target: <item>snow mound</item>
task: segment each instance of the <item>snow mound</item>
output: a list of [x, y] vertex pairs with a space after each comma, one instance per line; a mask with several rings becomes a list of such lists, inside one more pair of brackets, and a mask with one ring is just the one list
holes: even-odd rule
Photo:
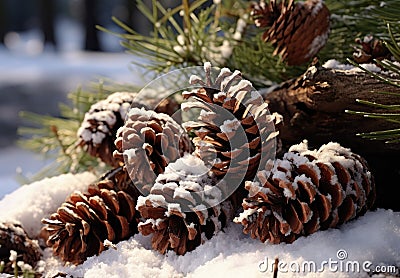
[[1, 221], [19, 221], [22, 225], [30, 237], [34, 237], [39, 233], [42, 226], [41, 219], [48, 216], [56, 211], [59, 206], [64, 202], [67, 196], [75, 190], [80, 190], [84, 191], [90, 183], [94, 182], [96, 178], [94, 174], [88, 172], [76, 175], [70, 174], [66, 174], [51, 178], [46, 178], [40, 181], [27, 185], [22, 186], [12, 193], [5, 196], [0, 202], [0, 217]]
[[[60, 272], [68, 273], [76, 277], [207, 277], [211, 274], [216, 277], [272, 277], [271, 266], [264, 272], [260, 272], [259, 266], [264, 271], [266, 265], [272, 264], [276, 256], [283, 263], [288, 264], [277, 277], [369, 277], [365, 271], [331, 271], [327, 264], [323, 272], [317, 271], [324, 261], [336, 261], [342, 264], [349, 262], [358, 262], [361, 268], [364, 262], [371, 262], [369, 269], [374, 270], [376, 265], [391, 266], [400, 266], [400, 213], [382, 209], [377, 209], [336, 229], [321, 231], [304, 238], [300, 238], [293, 243], [276, 245], [264, 244], [243, 234], [241, 226], [232, 223], [225, 229], [225, 233], [220, 233], [193, 251], [181, 256], [169, 251], [165, 256], [151, 250], [151, 238], [138, 234], [125, 241], [116, 244], [117, 251], [111, 248], [97, 256], [89, 258], [80, 266], [66, 266], [53, 256], [50, 249], [45, 249], [44, 258], [46, 266], [45, 276], [51, 277]], [[84, 190], [88, 184], [95, 180], [94, 175], [89, 173], [76, 175], [68, 174], [40, 181], [20, 188], [0, 201], [0, 220], [9, 219], [21, 221], [24, 227], [32, 235], [38, 232], [41, 226], [40, 219], [54, 212], [67, 196], [75, 190]], [[296, 265], [313, 261], [317, 268], [313, 271], [295, 271]], [[338, 252], [344, 250], [348, 256], [340, 261]]]

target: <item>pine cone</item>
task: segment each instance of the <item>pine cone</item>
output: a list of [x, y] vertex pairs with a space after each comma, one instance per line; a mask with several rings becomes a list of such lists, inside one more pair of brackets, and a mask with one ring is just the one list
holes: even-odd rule
[[211, 164], [213, 173], [219, 178], [238, 180], [252, 180], [259, 167], [260, 163], [274, 157], [276, 132], [274, 132], [274, 116], [269, 115], [268, 106], [254, 89], [249, 81], [242, 79], [240, 71], [231, 72], [228, 68], [221, 69], [214, 82], [211, 77], [212, 71], [211, 64], [207, 62], [204, 66], [207, 80], [203, 81], [200, 77], [193, 75], [190, 79], [190, 84], [202, 86], [190, 92], [183, 92], [183, 98], [194, 97], [195, 101], [181, 104], [183, 109], [202, 108], [198, 121], [190, 121], [183, 125], [188, 131], [194, 129], [197, 136], [193, 140], [196, 148], [195, 153], [204, 161]]
[[177, 254], [182, 255], [189, 251], [191, 251], [225, 227], [228, 221], [232, 219], [234, 213], [230, 201], [225, 201], [221, 200], [224, 183], [216, 185], [216, 180], [210, 176], [208, 169], [200, 159], [192, 155], [186, 155], [173, 163], [169, 164], [165, 170], [165, 173], [159, 175], [149, 195], [145, 197], [139, 197], [137, 208], [145, 221], [139, 224], [139, 231], [144, 235], [153, 234], [152, 239], [152, 248], [163, 254], [168, 250], [174, 250]]
[[27, 264], [33, 269], [37, 264], [41, 257], [41, 253], [39, 245], [37, 241], [30, 239], [20, 224], [16, 223], [4, 222], [6, 223], [0, 223], [0, 262], [4, 263], [4, 268], [2, 273], [14, 274], [14, 263], [22, 262], [26, 265]]
[[252, 15], [255, 21], [256, 26], [262, 28], [268, 27], [263, 36], [264, 42], [271, 42], [275, 48], [274, 55], [280, 54], [282, 59], [286, 61], [288, 65], [300, 65], [308, 61], [316, 55], [322, 47], [326, 44], [330, 29], [330, 14], [328, 9], [322, 0], [308, 0], [304, 2], [295, 2], [292, 0], [287, 1], [283, 0], [279, 2], [272, 0], [267, 4], [263, 0], [252, 6]]
[[305, 140], [302, 144], [292, 146], [282, 159], [277, 159], [271, 172], [270, 164], [266, 164], [266, 169], [257, 173], [258, 180], [254, 182], [247, 181], [245, 186], [249, 193], [249, 197], [243, 201], [244, 212], [233, 221], [244, 225], [244, 233], [250, 234], [252, 238], [259, 238], [263, 243], [267, 240], [272, 243], [291, 242], [303, 235], [308, 235], [320, 230], [334, 227], [361, 215], [372, 206], [375, 199], [375, 187], [373, 178], [364, 159], [335, 143], [324, 144], [318, 151], [309, 151]]
[[78, 144], [83, 147], [91, 156], [98, 157], [105, 163], [114, 167], [118, 167], [121, 161], [113, 157], [113, 152], [115, 148], [114, 142], [116, 138], [116, 132], [124, 123], [125, 118], [131, 106], [138, 107], [144, 107], [146, 106], [142, 103], [135, 102], [136, 93], [124, 92], [117, 92], [108, 96], [107, 99], [100, 101], [91, 106], [90, 110], [86, 113], [83, 121], [77, 133], [79, 140]]
[[148, 186], [153, 184], [157, 175], [164, 172], [165, 167], [171, 162], [175, 161], [185, 153], [191, 151], [191, 143], [186, 131], [168, 115], [142, 109], [134, 108], [130, 110], [125, 125], [118, 130], [115, 144], [117, 149], [114, 153], [114, 157], [125, 162], [125, 167], [136, 185], [141, 187], [142, 192], [148, 192]]
[[70, 195], [66, 201], [58, 210], [47, 219], [43, 219], [42, 223], [47, 225], [43, 228], [49, 235], [47, 241], [48, 246], [52, 246], [54, 255], [60, 256], [63, 261], [75, 264], [80, 264], [88, 257], [99, 254], [107, 248], [107, 241], [115, 243], [128, 238], [137, 232], [137, 227], [139, 215], [135, 208], [137, 199], [140, 194], [133, 185], [127, 172], [121, 167], [111, 171], [107, 174], [98, 182], [89, 186], [87, 193], [82, 193], [77, 191]]
[[386, 59], [390, 59], [392, 55], [390, 52], [381, 40], [377, 39], [370, 35], [371, 36], [365, 36], [363, 40], [358, 38], [354, 41], [362, 47], [360, 48], [355, 48], [356, 52], [352, 55], [355, 62], [360, 63], [370, 63], [374, 61], [374, 59], [381, 60]]

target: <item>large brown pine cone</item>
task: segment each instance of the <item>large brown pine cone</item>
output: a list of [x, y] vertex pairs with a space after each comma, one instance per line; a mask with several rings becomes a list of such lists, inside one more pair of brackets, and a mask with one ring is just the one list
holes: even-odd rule
[[336, 143], [331, 143], [324, 145], [318, 150], [310, 151], [306, 141], [300, 144], [292, 146], [282, 159], [277, 159], [272, 169], [268, 163], [265, 170], [261, 171], [257, 174], [257, 180], [253, 182], [246, 182], [246, 188], [249, 192], [249, 197], [243, 201], [244, 212], [233, 221], [244, 225], [244, 233], [250, 234], [252, 238], [258, 238], [263, 242], [267, 240], [272, 243], [291, 242], [300, 236], [305, 236], [320, 230], [334, 227], [363, 214], [372, 206], [375, 199], [375, 187], [373, 178], [364, 159]]
[[181, 104], [186, 111], [192, 108], [202, 108], [197, 121], [188, 121], [184, 125], [188, 131], [194, 129], [197, 136], [193, 140], [196, 148], [195, 153], [207, 163], [211, 164], [213, 173], [219, 178], [245, 180], [252, 180], [261, 162], [274, 157], [276, 143], [275, 139], [276, 133], [274, 129], [274, 116], [270, 115], [266, 104], [249, 81], [242, 79], [240, 71], [231, 72], [228, 68], [221, 69], [213, 81], [211, 64], [207, 62], [204, 66], [206, 76], [204, 82], [199, 76], [193, 75], [190, 79], [190, 84], [202, 87], [189, 92], [182, 93], [185, 99], [193, 97], [195, 101]]
[[274, 55], [280, 54], [282, 59], [286, 61], [288, 65], [300, 65], [308, 61], [315, 56], [326, 43], [330, 29], [330, 14], [328, 9], [322, 0], [308, 0], [304, 2], [298, 1], [298, 2], [282, 0], [278, 2], [277, 0], [270, 0], [268, 4], [263, 0], [252, 6], [252, 15], [255, 21], [256, 26], [263, 28], [268, 28], [263, 35], [263, 40], [271, 43], [275, 48]]
[[137, 199], [140, 194], [133, 185], [127, 172], [121, 166], [105, 175], [100, 181], [94, 184], [90, 185], [86, 193], [82, 193], [77, 191], [70, 195], [57, 211], [48, 218], [41, 221], [46, 225], [43, 229], [48, 233], [47, 244], [53, 248], [53, 253], [64, 261], [76, 264], [80, 264], [88, 257], [99, 254], [107, 248], [107, 241], [115, 243], [128, 238], [137, 232], [137, 227], [139, 215], [135, 208]]
[[[14, 263], [18, 262], [22, 262], [25, 264], [24, 269], [33, 270], [41, 257], [41, 253], [39, 245], [37, 241], [30, 239], [20, 224], [8, 222], [3, 222], [5, 223], [0, 223], [0, 262], [4, 263], [3, 269], [2, 273], [14, 274]], [[24, 272], [19, 266], [19, 273]]]
[[169, 164], [166, 169], [164, 174], [159, 175], [149, 195], [145, 197], [139, 197], [137, 208], [145, 221], [139, 224], [139, 231], [144, 235], [152, 234], [152, 248], [164, 254], [168, 250], [174, 250], [177, 254], [182, 255], [189, 251], [191, 251], [218, 232], [222, 230], [233, 217], [234, 212], [230, 201], [225, 201], [221, 200], [223, 183], [216, 186], [216, 179], [212, 178], [207, 168], [204, 164], [198, 157], [191, 155], [186, 155], [173, 163]]
[[133, 108], [129, 113], [125, 125], [118, 130], [115, 144], [117, 149], [114, 153], [114, 157], [125, 162], [125, 167], [136, 185], [141, 187], [142, 192], [148, 192], [149, 188], [154, 182], [158, 174], [163, 173], [166, 166], [171, 162], [175, 161], [185, 153], [191, 151], [191, 142], [185, 130], [176, 122], [172, 118], [165, 114], [143, 109]]

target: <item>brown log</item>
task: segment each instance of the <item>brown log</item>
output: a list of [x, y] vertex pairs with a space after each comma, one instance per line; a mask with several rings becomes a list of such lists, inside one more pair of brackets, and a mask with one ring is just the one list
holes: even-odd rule
[[317, 148], [321, 145], [333, 141], [338, 142], [345, 147], [351, 148], [353, 152], [360, 154], [368, 161], [376, 180], [377, 192], [376, 206], [400, 210], [400, 204], [396, 192], [400, 191], [400, 143], [394, 144], [388, 144], [383, 141], [373, 141], [356, 136], [357, 133], [396, 128], [395, 124], [382, 120], [365, 118], [358, 115], [352, 115], [345, 112], [346, 109], [358, 111], [381, 112], [385, 111], [357, 103], [356, 98], [386, 104], [399, 104], [399, 96], [380, 94], [375, 92], [393, 92], [400, 93], [400, 89], [394, 86], [385, 83], [363, 72], [351, 73], [344, 71], [311, 66], [304, 75], [295, 80], [286, 82], [271, 92], [263, 94], [264, 98], [269, 104], [270, 111], [282, 114], [284, 119], [284, 124], [280, 129], [280, 134], [283, 144], [287, 147], [304, 139], [309, 141], [310, 146]]

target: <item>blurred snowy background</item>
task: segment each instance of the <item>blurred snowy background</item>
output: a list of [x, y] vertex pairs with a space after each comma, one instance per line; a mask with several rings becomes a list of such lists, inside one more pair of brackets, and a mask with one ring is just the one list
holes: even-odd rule
[[[95, 25], [100, 25], [112, 31], [123, 32], [112, 22], [111, 17], [115, 16], [143, 33], [148, 32], [149, 26], [138, 11], [134, 0], [0, 0], [0, 140], [0, 200], [6, 194], [16, 189], [19, 185], [15, 178], [17, 171], [21, 171], [28, 176], [43, 167], [48, 161], [43, 161], [36, 155], [16, 147], [17, 129], [21, 122], [19, 111], [30, 111], [43, 114], [58, 115], [58, 102], [67, 102], [66, 96], [70, 91], [103, 77], [136, 84], [141, 82], [131, 63], [134, 57], [125, 53], [116, 37], [96, 30]], [[168, 4], [173, 5], [178, 1], [170, 0]]]

